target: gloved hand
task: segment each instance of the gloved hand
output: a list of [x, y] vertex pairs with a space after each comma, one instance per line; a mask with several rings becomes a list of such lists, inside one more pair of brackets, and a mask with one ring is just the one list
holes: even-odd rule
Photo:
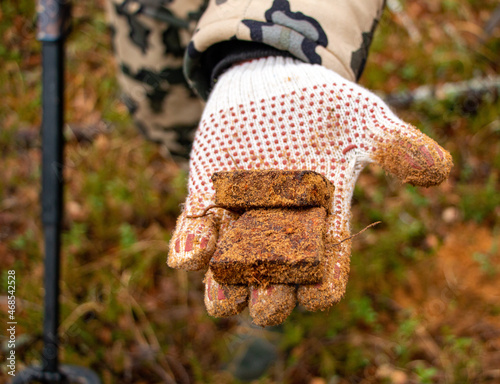
[[170, 267], [191, 270], [206, 268], [217, 245], [217, 239], [238, 216], [221, 208], [211, 209], [208, 214], [198, 217], [206, 208], [214, 204], [214, 191], [210, 177], [214, 172], [241, 169], [313, 170], [320, 173], [333, 182], [335, 189], [331, 212], [327, 219], [327, 231], [325, 241], [325, 274], [321, 284], [300, 286], [297, 290], [293, 285], [254, 286], [224, 285], [215, 282], [209, 269], [205, 277], [205, 303], [209, 315], [220, 317], [236, 314], [248, 304], [255, 323], [265, 326], [281, 323], [291, 312], [297, 301], [311, 311], [326, 309], [339, 301], [344, 294], [348, 277], [351, 245], [349, 240], [338, 244], [350, 234], [350, 208], [352, 195], [357, 177], [367, 163], [375, 162], [404, 182], [425, 187], [438, 184], [447, 178], [452, 165], [449, 153], [414, 127], [400, 120], [377, 96], [321, 66], [308, 64], [290, 58], [268, 57], [235, 65], [220, 77], [209, 98], [196, 135], [191, 155], [188, 197], [171, 241], [168, 263]]

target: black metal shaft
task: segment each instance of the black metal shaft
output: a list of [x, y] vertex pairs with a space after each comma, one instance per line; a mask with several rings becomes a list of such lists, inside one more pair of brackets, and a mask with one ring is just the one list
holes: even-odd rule
[[44, 310], [42, 366], [28, 366], [11, 380], [13, 384], [25, 384], [34, 382], [46, 384], [80, 383], [85, 384], [100, 384], [99, 377], [92, 371], [83, 367], [68, 365], [59, 366], [58, 350], [59, 342], [58, 332], [59, 320], [59, 287], [61, 244], [61, 225], [63, 214], [63, 165], [64, 139], [63, 135], [64, 113], [64, 45], [67, 23], [70, 16], [69, 9], [69, 0], [37, 0], [38, 18], [37, 39], [42, 42], [42, 189], [41, 199], [45, 249], [44, 270], [44, 285], [45, 289]]
[[45, 271], [44, 282], [45, 289], [44, 326], [44, 346], [42, 356], [42, 367], [44, 372], [58, 372], [58, 354], [59, 296], [60, 254], [61, 236], [61, 223], [63, 204], [63, 149], [64, 145], [63, 132], [63, 87], [64, 73], [63, 58], [64, 48], [63, 39], [51, 42], [44, 41], [42, 47], [43, 83], [42, 100], [43, 117], [42, 122], [42, 221], [44, 229], [45, 251], [45, 258], [44, 267]]
[[[38, 15], [38, 26], [37, 37], [42, 43], [42, 199], [42, 222], [44, 231], [45, 253], [44, 268], [45, 272], [44, 281], [45, 292], [44, 305], [44, 324], [43, 332], [44, 346], [42, 354], [42, 371], [48, 375], [59, 373], [58, 348], [59, 300], [60, 251], [61, 245], [61, 222], [63, 207], [63, 153], [64, 141], [63, 137], [64, 109], [63, 101], [64, 79], [64, 46], [66, 21], [68, 17], [69, 5], [68, 0], [39, 0], [37, 5]], [[54, 375], [54, 379], [49, 382], [56, 382]]]

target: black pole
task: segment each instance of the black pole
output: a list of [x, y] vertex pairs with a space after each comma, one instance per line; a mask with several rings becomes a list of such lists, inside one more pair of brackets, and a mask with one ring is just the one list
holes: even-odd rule
[[45, 271], [44, 280], [45, 291], [44, 308], [44, 321], [43, 332], [44, 346], [42, 356], [42, 371], [49, 373], [58, 373], [58, 358], [59, 294], [61, 227], [61, 223], [63, 204], [63, 153], [64, 141], [63, 136], [64, 112], [64, 67], [65, 13], [67, 9], [67, 1], [47, 1], [41, 0], [38, 5], [38, 39], [42, 41], [42, 140], [42, 222], [44, 230], [45, 254], [44, 267]]
[[58, 364], [59, 286], [61, 224], [63, 197], [63, 120], [63, 40], [56, 42], [43, 42], [42, 64], [44, 69], [43, 74], [43, 90], [42, 94], [43, 106], [42, 141], [42, 221], [44, 229], [45, 251], [45, 273], [44, 280], [45, 292], [44, 323], [43, 332], [44, 336], [43, 367], [43, 372], [58, 372]]
[[41, 367], [28, 367], [12, 380], [13, 384], [39, 382], [46, 384], [75, 383], [92, 383], [99, 384], [100, 380], [94, 372], [83, 367], [69, 365], [59, 366], [59, 339], [58, 335], [59, 319], [59, 289], [61, 242], [61, 224], [63, 208], [63, 162], [64, 142], [63, 133], [64, 115], [64, 44], [69, 8], [68, 0], [39, 0], [37, 5], [38, 15], [38, 40], [42, 41], [42, 171], [42, 192], [41, 196], [45, 254], [44, 265], [44, 281], [45, 293], [44, 300], [43, 347]]

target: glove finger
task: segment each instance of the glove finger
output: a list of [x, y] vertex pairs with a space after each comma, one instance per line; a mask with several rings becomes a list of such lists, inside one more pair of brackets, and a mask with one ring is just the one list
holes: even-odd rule
[[296, 304], [295, 286], [280, 284], [277, 285], [250, 287], [249, 311], [254, 323], [262, 327], [276, 325], [281, 323], [289, 316]]
[[[340, 242], [349, 236], [347, 216], [342, 216], [345, 218], [342, 223], [336, 222], [334, 214], [327, 217], [327, 230], [325, 238], [324, 273], [322, 282], [318, 284], [308, 285], [303, 285], [298, 288], [297, 295], [298, 302], [310, 311], [324, 310], [339, 302], [345, 294], [350, 267], [351, 240]], [[334, 228], [344, 228], [339, 231]]]
[[404, 123], [400, 124], [394, 123], [394, 127], [389, 127], [389, 135], [390, 139], [380, 140], [383, 141], [375, 146], [375, 151], [372, 155], [373, 160], [380, 165], [388, 172], [394, 175], [403, 182], [418, 186], [422, 186], [427, 187], [437, 185], [444, 181], [448, 177], [453, 165], [452, 159], [450, 153], [440, 146], [433, 140], [412, 126]]
[[171, 268], [182, 269], [190, 271], [198, 270], [206, 267], [215, 249], [218, 232], [217, 219], [212, 215], [207, 215], [202, 217], [192, 218], [188, 217], [187, 212], [183, 212], [178, 219], [174, 233], [169, 246], [168, 264]]
[[219, 284], [213, 277], [212, 272], [209, 268], [205, 276], [205, 293], [204, 300], [207, 311], [210, 316], [217, 317], [225, 317], [237, 314], [245, 308], [247, 304], [248, 290], [247, 286], [239, 285], [229, 285]]
[[182, 213], [177, 221], [175, 230], [169, 246], [169, 251], [168, 264], [171, 268], [182, 269], [190, 271], [199, 270], [204, 268], [208, 265], [209, 261], [215, 250], [220, 229], [234, 220], [237, 215], [221, 208], [215, 208], [200, 217], [191, 217], [187, 209]]

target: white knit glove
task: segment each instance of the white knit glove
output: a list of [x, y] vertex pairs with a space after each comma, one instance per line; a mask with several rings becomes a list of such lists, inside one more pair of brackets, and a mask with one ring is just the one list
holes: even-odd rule
[[206, 269], [217, 244], [217, 239], [237, 216], [221, 208], [212, 209], [208, 215], [192, 218], [214, 203], [214, 191], [210, 177], [214, 172], [241, 169], [313, 170], [327, 177], [335, 186], [332, 213], [327, 219], [327, 234], [325, 240], [325, 274], [321, 284], [300, 286], [297, 290], [294, 285], [275, 285], [267, 287], [217, 284], [208, 269], [205, 279], [205, 304], [209, 314], [218, 317], [236, 314], [248, 304], [255, 323], [263, 326], [281, 323], [291, 312], [297, 301], [311, 311], [326, 309], [339, 301], [344, 294], [348, 277], [351, 246], [350, 241], [337, 244], [350, 235], [350, 205], [356, 179], [366, 163], [375, 162], [404, 182], [422, 186], [436, 185], [446, 179], [452, 166], [452, 161], [449, 153], [414, 127], [400, 120], [377, 96], [321, 66], [308, 64], [289, 58], [269, 57], [242, 63], [232, 67], [220, 77], [210, 96], [197, 132], [191, 155], [189, 185], [189, 195], [170, 244], [168, 266], [189, 270]]

